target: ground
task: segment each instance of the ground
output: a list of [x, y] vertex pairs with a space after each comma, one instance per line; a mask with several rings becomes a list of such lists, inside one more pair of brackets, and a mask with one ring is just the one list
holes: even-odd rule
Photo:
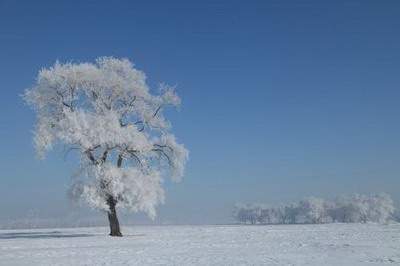
[[107, 236], [107, 228], [100, 227], [90, 228], [52, 229], [17, 230], [0, 230], [0, 265], [168, 265], [324, 265], [400, 265], [400, 225], [350, 224], [329, 224], [325, 225], [217, 226], [147, 226], [123, 227], [124, 238], [115, 238]]

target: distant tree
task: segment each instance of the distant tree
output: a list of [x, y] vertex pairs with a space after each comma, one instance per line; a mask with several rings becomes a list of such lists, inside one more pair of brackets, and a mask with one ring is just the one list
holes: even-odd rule
[[234, 219], [238, 221], [240, 223], [246, 223], [248, 218], [248, 212], [246, 206], [241, 204], [236, 204], [233, 211], [233, 215]]
[[271, 224], [273, 219], [273, 217], [272, 208], [268, 208], [264, 206], [260, 206], [259, 213], [258, 222], [261, 224]]
[[261, 215], [261, 223], [268, 224], [280, 224], [284, 223], [285, 219], [284, 208], [267, 207], [265, 207], [260, 210]]
[[341, 197], [336, 200], [336, 217], [335, 217], [338, 222], [351, 223], [357, 223], [361, 222], [363, 223], [367, 222], [367, 215], [368, 207], [367, 196], [356, 194], [350, 197]]
[[314, 197], [309, 197], [299, 202], [297, 211], [298, 215], [299, 216], [295, 219], [301, 221], [304, 223], [312, 223], [316, 224], [323, 223], [327, 214], [326, 213], [325, 205], [325, 201], [322, 199]]
[[233, 212], [233, 216], [238, 222], [246, 224], [248, 223], [252, 224], [261, 223], [261, 206], [254, 204], [245, 204], [247, 205], [240, 204], [236, 204]]
[[251, 220], [251, 224], [256, 224], [261, 222], [262, 220], [261, 213], [262, 207], [259, 205], [253, 205], [251, 208], [251, 216], [250, 214]]
[[393, 220], [400, 221], [400, 214], [396, 211], [392, 200], [388, 194], [381, 194], [369, 196], [356, 194], [351, 196], [341, 197], [333, 201], [328, 201], [320, 198], [310, 197], [302, 200], [297, 203], [288, 204], [277, 207], [267, 207], [263, 205], [257, 205], [251, 204], [235, 206], [235, 217], [240, 223], [263, 224], [290, 224], [307, 223], [314, 224], [335, 222], [354, 223], [362, 223], [371, 222], [384, 223]]
[[294, 203], [292, 203], [281, 208], [282, 210], [282, 219], [284, 224], [295, 224], [296, 222], [296, 217], [300, 216], [299, 215], [299, 212], [298, 205]]
[[151, 217], [155, 217], [155, 207], [164, 200], [164, 192], [161, 185], [163, 176], [170, 175], [174, 181], [180, 181], [189, 152], [183, 146], [177, 143], [174, 136], [169, 132], [170, 124], [163, 116], [163, 108], [170, 106], [178, 106], [181, 100], [170, 87], [162, 85], [160, 95], [151, 95], [144, 73], [136, 69], [129, 60], [107, 57], [97, 58], [95, 63], [62, 64], [57, 62], [50, 68], [41, 70], [38, 75], [36, 85], [25, 92], [24, 97], [37, 113], [37, 122], [34, 133], [34, 141], [37, 152], [40, 158], [57, 143], [63, 143], [80, 154], [80, 177], [74, 179], [70, 194], [75, 198], [81, 198], [87, 201], [89, 205], [107, 212], [110, 226], [110, 236], [121, 236], [116, 210], [117, 206], [127, 208], [132, 211], [144, 211]]
[[391, 219], [395, 220], [394, 213], [395, 215], [395, 209], [393, 201], [389, 195], [387, 194], [382, 193], [382, 194], [375, 195], [369, 198], [368, 201], [368, 205], [369, 205], [367, 213], [367, 217], [368, 221], [370, 221], [380, 223], [384, 223]]

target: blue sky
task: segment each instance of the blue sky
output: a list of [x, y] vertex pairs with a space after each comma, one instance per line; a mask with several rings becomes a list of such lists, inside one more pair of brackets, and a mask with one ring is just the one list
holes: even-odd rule
[[73, 209], [67, 199], [66, 192], [75, 161], [64, 159], [60, 151], [51, 152], [45, 161], [36, 160], [32, 144], [33, 113], [18, 96], [34, 82], [39, 69], [53, 64], [55, 60], [80, 62], [94, 59], [99, 56], [127, 57], [147, 74], [151, 85], [161, 82], [176, 85], [183, 102], [179, 112], [169, 112], [175, 134], [190, 149], [190, 157], [184, 181], [179, 184], [166, 184], [167, 194], [166, 204], [159, 209], [159, 221], [186, 223], [198, 222], [213, 223], [228, 221], [232, 205], [236, 202], [277, 202], [294, 200], [311, 195], [327, 197], [351, 193], [388, 192], [399, 202], [400, 144], [399, 138], [400, 28], [400, 4], [395, 1], [267, 1], [140, 1], [18, 1], [0, 0], [0, 148], [0, 194], [0, 220], [26, 217], [26, 213], [33, 211], [44, 217], [60, 217]]

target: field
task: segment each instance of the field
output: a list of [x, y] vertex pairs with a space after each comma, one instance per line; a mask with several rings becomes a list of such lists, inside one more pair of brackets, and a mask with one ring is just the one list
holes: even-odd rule
[[325, 265], [400, 265], [400, 225], [352, 224], [331, 224], [327, 225], [285, 225], [263, 226], [145, 226], [123, 227], [124, 238], [114, 238], [107, 236], [107, 228], [100, 227], [88, 228], [13, 230], [0, 230], [0, 264], [9, 266], [16, 265]]

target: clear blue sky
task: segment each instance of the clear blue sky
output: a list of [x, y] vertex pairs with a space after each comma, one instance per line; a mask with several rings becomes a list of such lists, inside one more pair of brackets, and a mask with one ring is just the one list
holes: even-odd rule
[[234, 202], [277, 202], [294, 200], [311, 195], [327, 197], [351, 193], [388, 192], [399, 202], [400, 144], [399, 138], [400, 90], [400, 3], [396, 1], [249, 1], [116, 1], [0, 1], [0, 196], [0, 220], [24, 217], [30, 209], [46, 217], [62, 216], [71, 209], [65, 194], [75, 162], [64, 158], [60, 152], [51, 152], [45, 161], [35, 160], [31, 133], [34, 123], [34, 114], [22, 101], [19, 95], [34, 82], [39, 69], [60, 60], [86, 61], [101, 56], [127, 57], [148, 75], [151, 84], [162, 82], [175, 85], [183, 100], [180, 112], [169, 112], [177, 138], [190, 149], [190, 158], [184, 182], [176, 185], [167, 184], [167, 203], [160, 208], [160, 220], [172, 222], [226, 222]]

